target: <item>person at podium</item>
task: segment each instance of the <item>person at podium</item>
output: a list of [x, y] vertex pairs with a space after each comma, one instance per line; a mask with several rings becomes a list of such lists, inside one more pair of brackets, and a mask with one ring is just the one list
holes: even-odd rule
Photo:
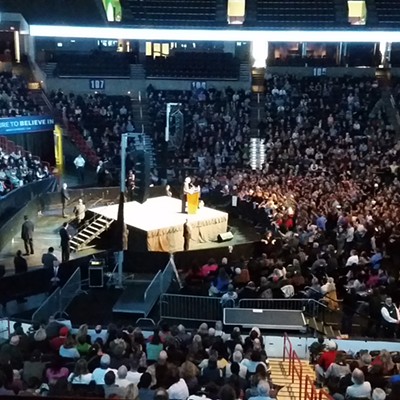
[[183, 184], [182, 189], [181, 197], [182, 203], [181, 208], [181, 212], [184, 213], [186, 212], [186, 209], [187, 195], [191, 193], [192, 191], [191, 177], [186, 177]]

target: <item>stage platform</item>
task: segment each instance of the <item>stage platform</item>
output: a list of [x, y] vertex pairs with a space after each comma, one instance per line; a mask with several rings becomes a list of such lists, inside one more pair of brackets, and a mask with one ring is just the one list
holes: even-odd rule
[[[191, 215], [181, 213], [181, 200], [165, 196], [149, 199], [143, 204], [136, 202], [128, 202], [124, 204], [124, 219], [129, 231], [129, 250], [138, 250], [137, 246], [141, 243], [142, 250], [153, 251], [174, 252], [183, 250], [183, 226], [187, 218], [192, 229], [192, 237], [190, 247], [198, 243], [216, 242], [218, 234], [227, 232], [228, 223], [228, 213], [205, 207], [199, 209], [197, 214]], [[89, 210], [93, 212], [115, 220], [117, 220], [118, 210], [118, 204], [101, 207], [96, 207]]]

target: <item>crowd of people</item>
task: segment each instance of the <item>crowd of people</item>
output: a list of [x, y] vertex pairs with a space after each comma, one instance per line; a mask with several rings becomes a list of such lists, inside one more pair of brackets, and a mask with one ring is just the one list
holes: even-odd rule
[[[342, 334], [351, 334], [354, 314], [369, 314], [368, 336], [394, 336], [398, 329], [388, 329], [381, 314], [381, 306], [387, 296], [399, 305], [398, 273], [400, 234], [400, 192], [399, 143], [382, 110], [375, 106], [380, 97], [378, 85], [374, 80], [351, 78], [296, 78], [289, 76], [273, 76], [268, 82], [265, 100], [265, 116], [259, 124], [260, 134], [266, 146], [266, 161], [262, 170], [250, 170], [245, 156], [238, 162], [212, 166], [209, 170], [200, 168], [200, 160], [194, 160], [196, 170], [192, 173], [202, 186], [202, 196], [216, 196], [232, 204], [229, 208], [232, 214], [248, 220], [258, 228], [262, 236], [259, 252], [262, 257], [237, 265], [227, 265], [223, 262], [211, 273], [195, 264], [186, 279], [190, 290], [233, 298], [269, 298], [308, 297], [326, 301], [332, 310], [341, 308], [343, 312]], [[230, 135], [235, 136], [240, 129], [231, 131]], [[246, 142], [238, 146], [246, 149]]]
[[400, 394], [399, 356], [399, 352], [389, 352], [384, 349], [380, 351], [374, 351], [362, 350], [355, 354], [350, 354], [339, 350], [337, 345], [334, 341], [330, 340], [326, 342], [322, 338], [317, 342], [313, 343], [310, 347], [312, 363], [315, 363], [316, 381], [318, 387], [327, 387], [334, 400], [354, 399], [391, 400], [397, 399]]
[[94, 151], [99, 160], [96, 171], [97, 172], [98, 182], [101, 186], [109, 186], [118, 181], [115, 171], [120, 164], [120, 142], [121, 134], [126, 132], [130, 133], [135, 131], [135, 127], [130, 96], [109, 96], [101, 93], [84, 95], [76, 95], [72, 93], [64, 94], [60, 89], [59, 91], [50, 93], [49, 97], [56, 110], [64, 120], [75, 125], [80, 131], [86, 143], [87, 148]]
[[25, 333], [19, 323], [15, 323], [9, 342], [0, 348], [0, 395], [26, 395], [74, 397], [95, 397], [149, 400], [157, 399], [178, 400], [197, 399], [199, 395], [211, 400], [260, 399], [266, 400], [274, 399], [282, 387], [274, 384], [262, 336], [258, 328], [253, 328], [247, 337], [242, 335], [239, 328], [235, 328], [231, 334], [224, 333], [222, 322], [217, 322], [213, 328], [204, 323], [195, 331], [186, 330], [183, 325], [175, 326], [161, 325], [146, 339], [141, 330], [130, 326], [121, 329], [111, 324], [107, 330], [99, 326], [89, 332], [87, 324], [75, 331], [52, 318], [46, 326], [34, 323]]
[[43, 114], [43, 110], [34, 100], [29, 91], [27, 83], [24, 78], [12, 73], [2, 72], [4, 73], [0, 73], [0, 118], [9, 117], [14, 117], [34, 115], [38, 115]]
[[250, 136], [250, 110], [251, 92], [243, 90], [234, 90], [229, 87], [222, 91], [211, 88], [207, 90], [202, 88], [189, 91], [160, 91], [149, 85], [147, 90], [149, 113], [150, 118], [153, 124], [153, 132], [155, 143], [163, 142], [165, 136], [166, 108], [166, 103], [179, 103], [184, 122], [181, 144], [168, 158], [167, 177], [170, 182], [183, 181], [186, 173], [194, 172], [208, 181], [216, 170], [233, 165], [243, 165], [249, 160], [248, 143]]
[[34, 156], [30, 153], [23, 154], [21, 150], [17, 150], [10, 153], [7, 152], [0, 147], [0, 197], [4, 196], [14, 189], [21, 187], [22, 185], [47, 178], [51, 175], [48, 165], [41, 162], [39, 158]]
[[[7, 151], [7, 149], [0, 147], [0, 197], [4, 196], [14, 189], [31, 182], [49, 177], [51, 173], [47, 164], [41, 162], [38, 158], [16, 146], [13, 151]], [[0, 73], [0, 118], [17, 117], [43, 114], [42, 108], [36, 104], [28, 89], [27, 82], [21, 77], [11, 73]]]

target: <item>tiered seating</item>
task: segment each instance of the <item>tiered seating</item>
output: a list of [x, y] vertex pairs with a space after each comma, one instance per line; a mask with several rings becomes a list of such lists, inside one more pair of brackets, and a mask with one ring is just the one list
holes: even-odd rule
[[385, 24], [383, 25], [393, 26], [400, 23], [400, 9], [398, 1], [394, 0], [375, 0], [377, 14], [378, 18], [378, 22], [380, 25]]
[[271, 0], [267, 1], [261, 0], [257, 0], [257, 19], [259, 23], [263, 23], [271, 26], [282, 25], [282, 23], [292, 26], [297, 26], [302, 25], [313, 26], [318, 25], [319, 27], [333, 24], [336, 19], [335, 15], [334, 0], [320, 0], [316, 1], [304, 0]]
[[181, 53], [177, 52], [172, 56], [166, 58], [160, 57], [153, 59], [149, 56], [146, 62], [146, 75], [149, 77], [165, 77], [188, 78], [203, 78], [234, 79], [238, 79], [239, 75], [239, 61], [233, 57], [231, 53], [207, 53], [199, 52]]
[[58, 57], [58, 64], [55, 72], [59, 77], [80, 76], [90, 76], [101, 77], [105, 76], [120, 77], [130, 77], [130, 69], [129, 62], [124, 53], [115, 53], [97, 52], [89, 55], [84, 54], [62, 55]]
[[154, 22], [168, 24], [176, 22], [191, 24], [196, 23], [206, 24], [215, 22], [216, 16], [216, 0], [148, 0], [144, 1], [138, 0], [123, 0], [122, 3], [123, 8], [128, 9], [131, 16], [132, 21], [141, 22]]

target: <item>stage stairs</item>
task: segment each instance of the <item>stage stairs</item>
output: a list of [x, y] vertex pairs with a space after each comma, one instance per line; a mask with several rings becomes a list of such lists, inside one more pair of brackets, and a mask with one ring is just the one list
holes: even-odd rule
[[102, 233], [107, 230], [114, 221], [114, 220], [101, 215], [97, 215], [85, 222], [85, 224], [78, 232], [70, 241], [71, 251], [76, 252], [84, 249], [85, 247]]
[[307, 374], [313, 381], [315, 374], [314, 369], [312, 365], [310, 365], [308, 361], [302, 360], [301, 361], [303, 372], [303, 381], [300, 396], [300, 385], [299, 380], [295, 374], [294, 383], [289, 375], [288, 366], [288, 362], [283, 362], [282, 359], [273, 358], [269, 358], [269, 363], [271, 370], [271, 375], [273, 383], [278, 386], [283, 386], [279, 391], [277, 398], [280, 400], [304, 400], [304, 379]]

